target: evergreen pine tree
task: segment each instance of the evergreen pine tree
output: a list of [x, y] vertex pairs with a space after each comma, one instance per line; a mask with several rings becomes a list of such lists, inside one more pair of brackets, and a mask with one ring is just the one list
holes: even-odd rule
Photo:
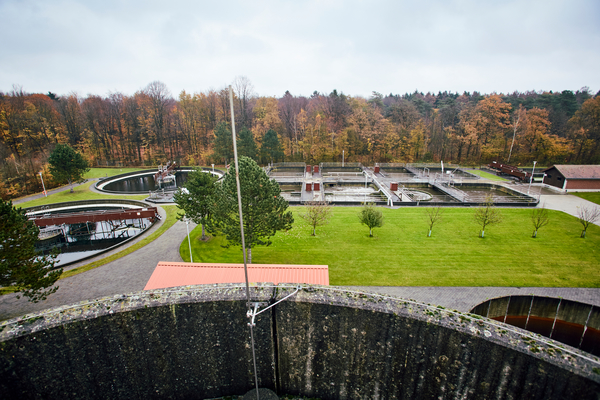
[[257, 159], [258, 151], [257, 146], [252, 133], [247, 127], [243, 127], [239, 133], [238, 144], [237, 143], [238, 151], [238, 155], [245, 156], [251, 158], [256, 161]]
[[[251, 249], [258, 245], [269, 245], [273, 242], [269, 240], [277, 231], [290, 229], [294, 220], [291, 212], [287, 211], [288, 203], [280, 194], [280, 188], [276, 180], [270, 180], [264, 170], [258, 166], [255, 161], [242, 155], [239, 159], [239, 176], [240, 182], [245, 241], [249, 263], [251, 263]], [[208, 224], [209, 231], [216, 233], [220, 232], [225, 235], [229, 245], [242, 245], [240, 228], [235, 171], [232, 166], [215, 190], [211, 203], [211, 211], [212, 217]]]

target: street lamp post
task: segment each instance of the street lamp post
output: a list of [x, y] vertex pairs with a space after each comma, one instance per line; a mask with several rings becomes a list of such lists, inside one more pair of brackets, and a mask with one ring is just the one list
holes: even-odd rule
[[535, 168], [537, 161], [533, 161], [533, 168], [528, 189], [528, 194], [529, 194], [531, 186], [533, 180], [533, 176], [535, 171]]
[[41, 180], [43, 188], [43, 192], [45, 196], [46, 197], [47, 197], [47, 193], [45, 189], [45, 187], [43, 179], [42, 172], [39, 172], [39, 173]]
[[189, 219], [186, 217], [185, 221], [186, 225], [187, 235], [189, 248], [190, 254], [190, 262], [193, 263], [193, 257], [192, 253], [191, 244], [189, 233]]
[[344, 162], [345, 154], [345, 150], [343, 150], [342, 165], [343, 168], [344, 166]]
[[540, 190], [538, 192], [538, 203], [541, 199], [541, 191], [543, 187], [543, 182], [545, 178], [548, 175], [544, 173], [543, 175], [542, 184], [541, 186], [540, 184]]
[[214, 175], [214, 164], [210, 164], [212, 165], [212, 172]]

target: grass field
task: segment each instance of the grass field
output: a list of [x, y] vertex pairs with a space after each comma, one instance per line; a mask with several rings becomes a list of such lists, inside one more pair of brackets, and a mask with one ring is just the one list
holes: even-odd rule
[[488, 172], [480, 170], [476, 170], [475, 169], [471, 170], [467, 170], [467, 173], [468, 172], [486, 179], [493, 181], [509, 181], [509, 180], [498, 176]]
[[600, 205], [600, 192], [574, 192], [570, 194], [572, 194], [589, 201], [597, 204]]
[[[33, 195], [18, 199], [26, 200], [17, 206], [24, 208], [47, 204], [70, 201], [95, 199], [106, 198], [110, 198], [112, 195], [104, 195], [95, 193], [89, 190], [90, 186], [96, 183], [94, 182], [88, 182], [74, 188], [74, 193], [70, 193], [69, 189], [62, 192], [49, 194], [48, 196], [41, 199], [28, 201], [26, 199], [35, 196]], [[108, 176], [108, 177], [128, 172], [132, 172], [140, 170], [142, 168], [92, 168], [84, 175], [84, 179], [93, 179]], [[125, 198], [129, 199], [142, 200], [148, 196], [136, 195], [134, 196], [120, 196], [117, 198]]]
[[[485, 239], [478, 238], [479, 229], [473, 220], [473, 209], [444, 209], [444, 219], [434, 227], [432, 238], [426, 238], [427, 228], [423, 208], [406, 208], [397, 210], [383, 209], [385, 225], [374, 230], [375, 237], [369, 239], [368, 228], [357, 222], [358, 207], [337, 207], [329, 224], [317, 229], [317, 237], [311, 237], [309, 227], [297, 215], [301, 208], [291, 208], [296, 216], [293, 230], [276, 234], [270, 247], [254, 247], [252, 261], [256, 263], [329, 264], [331, 285], [408, 286], [501, 286], [600, 287], [600, 226], [591, 226], [586, 239], [580, 239], [581, 226], [575, 218], [560, 212], [550, 211], [550, 224], [538, 231], [538, 238], [531, 238], [532, 228], [529, 209], [503, 209], [505, 219], [501, 224], [487, 227]], [[222, 237], [216, 237], [205, 243], [197, 239], [201, 232], [199, 226], [191, 233], [194, 262], [243, 262], [240, 247], [221, 248], [225, 243]], [[179, 248], [183, 258], [189, 261], [188, 243], [185, 239]]]
[[142, 200], [148, 197], [147, 195], [114, 195], [97, 193], [90, 191], [89, 187], [97, 182], [93, 181], [90, 181], [74, 188], [74, 192], [70, 194], [70, 190], [66, 190], [61, 192], [49, 194], [48, 197], [43, 197], [39, 199], [24, 202], [17, 205], [18, 207], [25, 208], [48, 204], [72, 201], [99, 199], [119, 199]]
[[138, 171], [146, 169], [150, 169], [155, 170], [155, 168], [146, 168], [137, 167], [133, 168], [92, 168], [84, 175], [84, 179], [92, 179], [104, 177], [109, 177], [126, 173]]

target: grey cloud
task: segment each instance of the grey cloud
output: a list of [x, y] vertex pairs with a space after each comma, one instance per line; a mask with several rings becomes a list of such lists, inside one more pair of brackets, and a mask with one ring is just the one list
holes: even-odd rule
[[348, 94], [368, 96], [372, 90], [400, 93], [417, 89], [424, 91], [453, 90], [506, 91], [536, 89], [578, 89], [582, 83], [596, 90], [600, 87], [597, 71], [600, 43], [600, 4], [594, 0], [554, 1], [396, 1], [392, 0], [370, 1], [239, 1], [210, 2], [186, 1], [108, 1], [60, 0], [52, 1], [0, 1], [0, 20], [3, 51], [0, 55], [0, 90], [9, 90], [13, 84], [22, 84], [25, 90], [106, 94], [110, 90], [132, 93], [154, 80], [163, 80], [175, 95], [183, 89], [190, 92], [222, 87], [238, 75], [248, 75], [259, 94], [282, 95], [287, 89], [296, 94], [310, 95], [313, 90], [330, 91], [335, 88]]

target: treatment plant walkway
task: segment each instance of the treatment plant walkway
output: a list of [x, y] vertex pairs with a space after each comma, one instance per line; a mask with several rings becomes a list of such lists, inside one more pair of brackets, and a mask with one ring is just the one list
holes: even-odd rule
[[[71, 185], [67, 185], [48, 190], [47, 193], [49, 195], [69, 190], [72, 188], [75, 188], [86, 183], [90, 181], [98, 181], [100, 178], [91, 178], [93, 179], [88, 179], [80, 183], [74, 183]], [[37, 194], [30, 195], [16, 199], [12, 199], [12, 204], [15, 205], [43, 198], [46, 196], [42, 193], [35, 193]]]
[[[102, 297], [139, 291], [143, 289], [159, 261], [181, 261], [179, 246], [186, 236], [186, 227], [184, 222], [177, 222], [161, 236], [149, 244], [119, 259], [89, 271], [58, 281], [59, 290], [46, 300], [38, 303], [31, 303], [23, 298], [17, 299], [15, 294], [0, 295], [0, 321], [45, 309]], [[385, 295], [405, 298], [467, 312], [477, 305], [490, 298], [512, 295], [524, 295], [533, 294], [543, 296], [558, 297], [600, 306], [600, 289], [592, 288], [541, 288], [489, 287], [344, 287], [349, 290], [375, 292]], [[578, 206], [594, 204], [572, 195], [542, 195], [540, 204], [544, 203], [547, 208], [566, 212], [576, 217]], [[152, 227], [149, 231], [124, 246], [130, 246], [157, 229], [164, 222], [165, 212], [159, 207], [163, 219]], [[92, 259], [78, 263], [70, 268], [91, 263]], [[105, 257], [112, 253], [105, 253], [97, 258]], [[113, 251], [118, 252], [123, 250], [123, 246]]]

